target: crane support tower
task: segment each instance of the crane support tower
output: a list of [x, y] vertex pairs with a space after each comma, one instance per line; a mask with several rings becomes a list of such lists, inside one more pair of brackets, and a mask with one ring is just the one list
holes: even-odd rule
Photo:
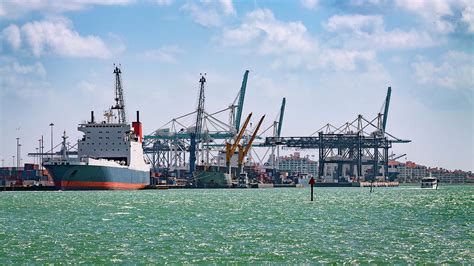
[[201, 73], [201, 77], [199, 81], [200, 85], [198, 100], [198, 105], [197, 109], [196, 118], [195, 129], [193, 133], [191, 133], [190, 140], [190, 156], [189, 167], [190, 165], [189, 171], [191, 175], [194, 171], [196, 166], [196, 154], [198, 150], [197, 147], [201, 139], [202, 131], [205, 98], [204, 93], [204, 85], [206, 81], [205, 77], [206, 73], [203, 76]]
[[387, 94], [384, 103], [384, 114], [379, 114], [373, 119], [369, 120], [361, 115], [351, 122], [348, 122], [338, 127], [330, 124], [325, 125], [309, 136], [281, 137], [278, 131], [275, 137], [267, 137], [264, 144], [266, 146], [285, 146], [290, 148], [303, 149], [317, 149], [319, 153], [318, 170], [318, 179], [332, 178], [339, 179], [335, 182], [345, 182], [348, 177], [358, 181], [362, 179], [373, 181], [377, 178], [384, 177], [386, 181], [389, 178], [388, 163], [390, 159], [388, 152], [393, 144], [412, 142], [409, 140], [397, 138], [386, 131], [391, 93], [391, 87], [388, 87]]
[[115, 69], [114, 67], [115, 81], [115, 105], [110, 108], [113, 110], [117, 110], [118, 116], [118, 123], [121, 124], [126, 124], [127, 122], [126, 115], [126, 111], [125, 107], [123, 90], [122, 86], [121, 73], [122, 73], [121, 68], [120, 70], [121, 65], [117, 66], [114, 63]]

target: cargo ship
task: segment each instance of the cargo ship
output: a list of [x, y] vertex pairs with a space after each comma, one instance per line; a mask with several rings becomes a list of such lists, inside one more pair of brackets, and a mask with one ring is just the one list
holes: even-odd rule
[[93, 110], [90, 121], [79, 124], [78, 130], [84, 134], [77, 144], [77, 158], [71, 158], [67, 155], [65, 142], [66, 136], [63, 137], [63, 145], [60, 158], [50, 158], [42, 164], [52, 176], [56, 187], [61, 190], [91, 190], [142, 189], [150, 184], [150, 169], [149, 164], [144, 158], [142, 144], [143, 137], [142, 132], [142, 125], [139, 119], [139, 114], [137, 110], [137, 120], [130, 125], [126, 122], [125, 107], [121, 82], [121, 68], [115, 67], [116, 82], [115, 103], [104, 115], [105, 119], [101, 122], [95, 122]]
[[196, 187], [201, 188], [228, 188], [232, 187], [232, 179], [230, 174], [220, 171], [210, 168], [212, 169], [196, 169], [193, 174], [194, 179], [195, 181]]

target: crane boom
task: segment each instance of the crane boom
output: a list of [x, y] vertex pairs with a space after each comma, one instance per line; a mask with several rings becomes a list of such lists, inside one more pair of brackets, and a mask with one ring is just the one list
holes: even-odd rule
[[241, 139], [242, 138], [248, 124], [252, 115], [252, 113], [250, 113], [246, 119], [246, 120], [235, 140], [233, 144], [232, 145], [228, 143], [227, 142], [226, 149], [226, 161], [229, 165], [230, 161], [230, 160], [236, 149]]
[[241, 166], [244, 158], [247, 154], [251, 147], [254, 140], [255, 139], [259, 129], [265, 117], [265, 115], [263, 115], [260, 120], [248, 143], [245, 147], [241, 153], [239, 153], [239, 160], [238, 162]]
[[387, 94], [385, 102], [385, 105], [384, 109], [383, 118], [382, 126], [383, 132], [385, 132], [388, 116], [389, 107], [391, 95], [391, 87], [388, 87]]
[[402, 157], [407, 155], [408, 154], [404, 154], [397, 156], [391, 159], [395, 161], [396, 160]]
[[240, 123], [242, 114], [244, 101], [247, 83], [249, 71], [250, 70], [246, 70], [243, 78], [241, 88], [239, 94], [239, 98], [237, 116], [236, 114], [235, 124], [236, 132], [239, 132], [240, 127]]
[[278, 124], [277, 135], [279, 138], [281, 135], [282, 124], [284, 115], [285, 108], [286, 102], [286, 98], [283, 98], [281, 107], [279, 120]]

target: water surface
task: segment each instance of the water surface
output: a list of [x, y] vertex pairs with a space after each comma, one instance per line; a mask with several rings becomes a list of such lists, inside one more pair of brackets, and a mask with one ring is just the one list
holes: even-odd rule
[[371, 195], [368, 188], [315, 188], [315, 202], [309, 202], [309, 188], [226, 190], [167, 190], [121, 191], [23, 192], [0, 192], [0, 264], [19, 263], [129, 263], [248, 263], [271, 262], [302, 263], [318, 262], [323, 263], [474, 263], [474, 229], [473, 225], [474, 209], [474, 186], [443, 186], [438, 190], [423, 190], [415, 187], [377, 188]]

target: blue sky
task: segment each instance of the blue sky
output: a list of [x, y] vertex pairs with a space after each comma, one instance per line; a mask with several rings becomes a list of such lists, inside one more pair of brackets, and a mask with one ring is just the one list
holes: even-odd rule
[[42, 134], [49, 144], [49, 123], [54, 122], [57, 141], [60, 131], [66, 130], [72, 141], [78, 138], [77, 124], [88, 118], [90, 109], [100, 113], [113, 103], [113, 63], [122, 63], [124, 88], [130, 119], [134, 110], [141, 110], [145, 132], [151, 132], [174, 117], [195, 110], [199, 73], [207, 72], [206, 109], [211, 111], [225, 108], [235, 99], [245, 69], [250, 69], [245, 111], [268, 115], [267, 126], [277, 114], [282, 97], [287, 97], [287, 110], [282, 134], [288, 136], [309, 135], [326, 123], [338, 125], [354, 119], [359, 113], [372, 118], [380, 111], [388, 85], [393, 89], [387, 130], [398, 137], [412, 139], [412, 143], [394, 147], [395, 154], [408, 153], [407, 159], [426, 165], [455, 169], [474, 170], [474, 155], [473, 142], [474, 6], [471, 1], [455, 0], [451, 1], [381, 0], [313, 1], [178, 1], [174, 0], [136, 1], [127, 0], [19, 1], [6, 0], [0, 4], [0, 157], [9, 165], [16, 152], [16, 137], [22, 138], [22, 158], [29, 160], [25, 153], [34, 151]]

